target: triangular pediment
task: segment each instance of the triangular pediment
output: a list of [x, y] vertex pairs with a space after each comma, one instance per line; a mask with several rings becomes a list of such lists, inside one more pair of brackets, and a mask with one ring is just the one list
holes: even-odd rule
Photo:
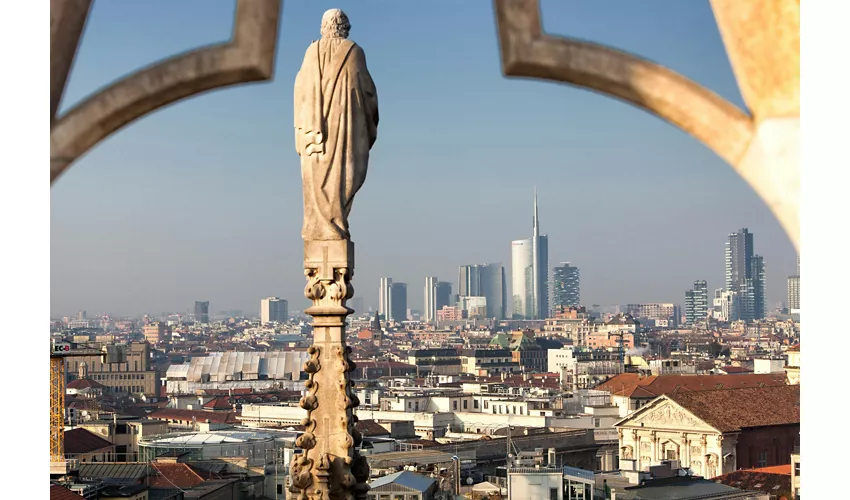
[[720, 432], [690, 412], [665, 396], [661, 396], [616, 424], [617, 427], [683, 431], [684, 432], [710, 432], [714, 433]]

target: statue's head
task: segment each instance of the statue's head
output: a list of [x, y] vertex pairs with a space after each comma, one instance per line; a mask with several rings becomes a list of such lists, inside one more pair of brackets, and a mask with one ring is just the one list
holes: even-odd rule
[[323, 38], [348, 38], [350, 27], [350, 23], [346, 14], [341, 9], [330, 9], [323, 14], [321, 26], [321, 34]]

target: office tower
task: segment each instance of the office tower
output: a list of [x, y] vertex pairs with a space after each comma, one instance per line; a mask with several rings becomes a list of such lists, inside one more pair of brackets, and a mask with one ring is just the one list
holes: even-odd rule
[[476, 265], [465, 265], [459, 267], [458, 284], [458, 296], [480, 296], [480, 267]]
[[392, 283], [390, 287], [390, 319], [394, 321], [401, 322], [407, 320], [407, 285], [404, 283]]
[[481, 316], [499, 320], [504, 319], [506, 314], [507, 298], [505, 271], [501, 263], [490, 263], [481, 265], [465, 265], [459, 267], [458, 300], [462, 300], [463, 297], [486, 297], [487, 303], [487, 310]]
[[479, 267], [479, 295], [486, 298], [486, 317], [501, 320], [506, 318], [507, 296], [505, 270], [501, 263], [490, 263]]
[[536, 189], [535, 188], [532, 235], [530, 239], [512, 241], [512, 279], [513, 311], [514, 317], [529, 319], [544, 319], [548, 316], [549, 296], [548, 261], [548, 239], [546, 235], [540, 235]]
[[685, 324], [686, 326], [690, 326], [694, 325], [696, 319], [694, 305], [694, 290], [689, 290], [685, 292], [685, 302], [684, 306]]
[[436, 282], [436, 290], [435, 294], [436, 306], [435, 306], [437, 311], [441, 310], [445, 306], [452, 306], [451, 291], [451, 282]]
[[391, 289], [392, 285], [392, 278], [380, 278], [378, 309], [378, 315], [387, 322], [391, 319], [392, 299]]
[[580, 286], [579, 269], [574, 266], [570, 266], [569, 262], [561, 262], [562, 265], [553, 269], [553, 305], [556, 307], [576, 307], [580, 306]]
[[196, 301], [194, 305], [194, 318], [196, 322], [200, 323], [205, 324], [209, 323], [209, 301]]
[[733, 289], [737, 284], [750, 277], [749, 272], [753, 255], [753, 234], [748, 232], [748, 229], [744, 228], [735, 233], [730, 234], [726, 243], [725, 288], [729, 290]]
[[705, 321], [708, 315], [708, 302], [707, 283], [703, 280], [694, 281], [693, 296], [693, 313], [696, 321], [698, 322]]
[[268, 297], [261, 300], [260, 315], [260, 320], [262, 325], [270, 323], [279, 322], [283, 323], [288, 321], [288, 302], [277, 297]]
[[424, 296], [424, 320], [429, 323], [432, 323], [436, 321], [436, 313], [437, 309], [436, 305], [437, 283], [437, 277], [425, 277]]
[[799, 312], [800, 308], [800, 278], [799, 274], [794, 276], [789, 276], [787, 282], [787, 305], [789, 312], [794, 313]]

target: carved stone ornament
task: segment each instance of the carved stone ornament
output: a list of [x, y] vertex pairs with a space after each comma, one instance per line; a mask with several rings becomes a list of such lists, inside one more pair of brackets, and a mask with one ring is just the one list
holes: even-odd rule
[[638, 420], [639, 423], [652, 424], [667, 424], [667, 426], [672, 426], [679, 427], [683, 426], [690, 427], [703, 427], [704, 425], [700, 421], [683, 411], [669, 404], [668, 404], [650, 412], [642, 418]]

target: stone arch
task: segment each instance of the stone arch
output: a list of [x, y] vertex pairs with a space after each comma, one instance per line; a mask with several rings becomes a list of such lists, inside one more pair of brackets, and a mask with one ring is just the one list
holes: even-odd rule
[[59, 118], [55, 117], [92, 1], [51, 0], [51, 155], [50, 184], [92, 147], [121, 128], [155, 110], [188, 97], [225, 86], [272, 79], [281, 5], [281, 1], [266, 1], [238, 0], [232, 38], [228, 43], [210, 45], [175, 56], [139, 70], [122, 78], [78, 104]]
[[620, 99], [656, 115], [695, 137], [726, 161], [758, 194], [773, 213], [799, 253], [799, 0], [712, 0], [711, 4], [742, 95], [754, 115], [749, 115], [704, 87], [669, 69], [640, 57], [602, 45], [543, 33], [538, 0], [494, 0], [503, 71], [506, 76], [529, 77], [563, 82]]

